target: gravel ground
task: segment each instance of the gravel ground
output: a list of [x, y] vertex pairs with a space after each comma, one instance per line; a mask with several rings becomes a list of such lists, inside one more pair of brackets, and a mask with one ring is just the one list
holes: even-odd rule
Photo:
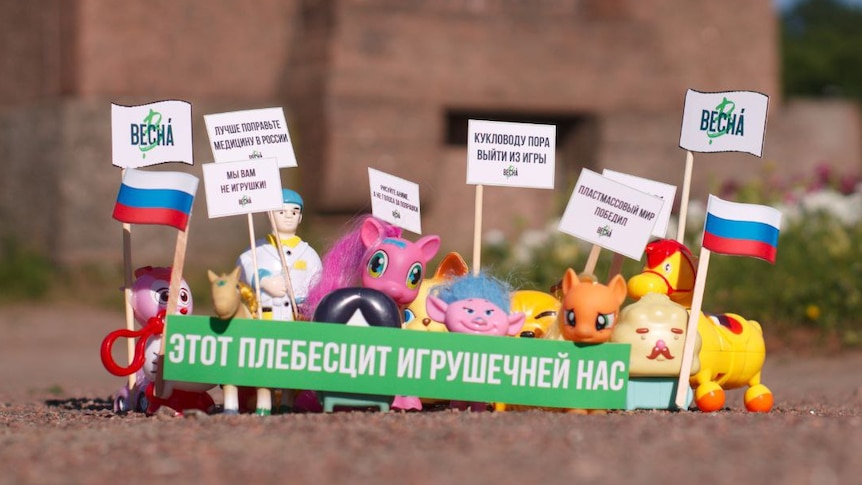
[[462, 413], [448, 410], [413, 414], [344, 412], [325, 415], [297, 414], [265, 417], [192, 414], [177, 418], [164, 411], [148, 418], [142, 414], [114, 415], [110, 397], [125, 381], [106, 373], [97, 355], [100, 342], [107, 333], [124, 325], [122, 314], [67, 304], [63, 305], [2, 307], [0, 331], [0, 484], [135, 483], [170, 482], [179, 483], [294, 483], [298, 480], [319, 483], [566, 483], [667, 483], [862, 484], [862, 353], [793, 352], [786, 348], [767, 356], [763, 382], [775, 392], [776, 406], [770, 414], [750, 414], [743, 410], [741, 391], [730, 392], [727, 409], [716, 413], [639, 411], [586, 416], [535, 411], [499, 413]]

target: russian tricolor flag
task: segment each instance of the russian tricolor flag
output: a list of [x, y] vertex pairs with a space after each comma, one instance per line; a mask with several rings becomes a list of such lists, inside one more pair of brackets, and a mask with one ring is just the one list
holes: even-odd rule
[[708, 201], [702, 246], [711, 251], [722, 254], [754, 257], [763, 259], [773, 264], [775, 263], [780, 226], [781, 213], [774, 208], [762, 205], [738, 203], [725, 201], [710, 194]]
[[146, 171], [128, 168], [123, 175], [122, 183], [113, 212], [113, 218], [124, 223], [169, 225], [181, 230], [186, 230], [199, 180], [193, 175], [181, 172], [153, 171]]

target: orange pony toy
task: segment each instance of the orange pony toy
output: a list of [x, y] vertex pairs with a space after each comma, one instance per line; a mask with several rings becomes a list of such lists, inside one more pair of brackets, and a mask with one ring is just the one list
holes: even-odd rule
[[627, 290], [625, 279], [620, 275], [614, 276], [606, 286], [586, 278], [579, 278], [575, 271], [569, 267], [563, 277], [561, 305], [556, 327], [552, 327], [561, 339], [581, 343], [595, 344], [607, 342], [611, 336], [613, 327], [619, 315], [620, 307], [626, 298]]

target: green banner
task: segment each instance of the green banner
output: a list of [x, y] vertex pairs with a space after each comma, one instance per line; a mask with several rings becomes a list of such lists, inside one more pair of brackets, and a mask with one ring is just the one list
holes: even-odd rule
[[170, 380], [284, 389], [296, 389], [368, 394], [389, 396], [398, 395], [427, 398], [589, 409], [625, 409], [630, 349], [628, 344], [577, 345], [571, 342], [448, 333], [435, 333], [312, 322], [292, 322], [237, 319], [226, 321], [208, 316], [168, 316], [163, 377]]

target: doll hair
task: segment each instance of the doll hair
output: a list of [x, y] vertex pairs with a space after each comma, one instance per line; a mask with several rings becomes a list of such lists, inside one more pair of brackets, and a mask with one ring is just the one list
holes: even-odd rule
[[439, 298], [448, 304], [461, 300], [472, 298], [484, 299], [490, 301], [508, 314], [511, 310], [510, 295], [512, 290], [508, 284], [489, 275], [482, 273], [478, 275], [466, 275], [456, 278], [449, 282], [435, 287], [431, 289], [431, 294]]
[[[370, 214], [364, 214], [351, 219], [349, 231], [331, 245], [322, 258], [322, 268], [320, 274], [310, 287], [305, 301], [299, 308], [300, 315], [305, 320], [311, 320], [319, 303], [322, 298], [336, 289], [361, 286], [361, 275], [364, 268], [362, 258], [366, 248], [361, 239], [361, 228], [366, 219], [374, 217]], [[383, 227], [383, 237], [401, 237], [401, 229], [380, 219], [376, 219]]]

